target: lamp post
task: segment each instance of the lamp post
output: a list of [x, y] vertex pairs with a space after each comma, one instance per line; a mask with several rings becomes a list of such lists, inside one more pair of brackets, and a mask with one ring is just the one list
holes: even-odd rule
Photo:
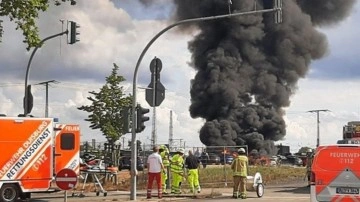
[[44, 42], [50, 39], [54, 38], [58, 36], [61, 36], [68, 33], [68, 30], [65, 31], [57, 34], [55, 34], [50, 36], [42, 40], [41, 41], [39, 46], [35, 47], [35, 49], [33, 50], [28, 62], [26, 71], [25, 82], [25, 88], [24, 105], [24, 116], [26, 117], [28, 113], [28, 96], [29, 96], [27, 91], [28, 81], [30, 70], [30, 66], [33, 58], [37, 50], [42, 46]]
[[[167, 31], [176, 26], [193, 22], [208, 21], [219, 19], [228, 18], [246, 15], [263, 13], [276, 12], [281, 13], [282, 9], [281, 4], [279, 3], [275, 5], [278, 6], [271, 9], [258, 10], [238, 13], [232, 13], [224, 15], [196, 18], [179, 21], [172, 24], [163, 29], [150, 40], [141, 53], [137, 61], [134, 72], [133, 77], [133, 91], [132, 110], [132, 114], [136, 113], [137, 98], [136, 94], [137, 84], [137, 76], [139, 67], [143, 58], [147, 51], [154, 42], [163, 34]], [[131, 149], [131, 187], [130, 200], [136, 200], [136, 158], [137, 154], [136, 143], [136, 116], [132, 116], [132, 126]], [[280, 0], [275, 0], [276, 2], [280, 2]]]

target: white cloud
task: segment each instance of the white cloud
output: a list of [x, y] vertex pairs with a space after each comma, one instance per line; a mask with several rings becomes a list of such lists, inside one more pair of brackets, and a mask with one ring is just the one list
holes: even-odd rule
[[310, 110], [321, 110], [326, 109], [330, 112], [319, 112], [319, 120], [320, 144], [334, 144], [338, 140], [342, 138], [342, 128], [348, 121], [355, 121], [360, 119], [360, 103], [359, 105], [360, 97], [356, 90], [360, 87], [360, 81], [339, 82], [309, 79], [304, 79], [299, 84], [299, 90], [292, 99], [291, 105], [287, 110], [287, 114], [285, 119], [287, 124], [287, 134], [284, 141], [295, 148], [308, 145], [315, 147], [317, 138], [317, 113], [309, 113]]

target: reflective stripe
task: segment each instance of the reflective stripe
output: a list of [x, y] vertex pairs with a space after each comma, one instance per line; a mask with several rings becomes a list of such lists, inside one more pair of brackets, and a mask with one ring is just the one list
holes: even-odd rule
[[179, 173], [183, 173], [183, 165], [184, 161], [183, 157], [178, 154], [176, 154], [176, 156], [175, 154], [171, 160], [170, 169], [173, 172]]

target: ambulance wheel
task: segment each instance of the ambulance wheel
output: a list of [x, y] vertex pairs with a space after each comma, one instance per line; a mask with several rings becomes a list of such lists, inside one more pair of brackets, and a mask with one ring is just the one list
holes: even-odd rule
[[107, 192], [104, 192], [103, 195], [105, 198], [107, 196]]
[[18, 198], [20, 193], [19, 192], [18, 186], [14, 184], [3, 184], [3, 185], [0, 190], [0, 201], [7, 202], [15, 202]]
[[264, 194], [264, 185], [261, 183], [260, 182], [257, 186], [256, 191], [257, 195], [259, 198], [263, 196]]
[[100, 192], [96, 192], [96, 196], [99, 196]]

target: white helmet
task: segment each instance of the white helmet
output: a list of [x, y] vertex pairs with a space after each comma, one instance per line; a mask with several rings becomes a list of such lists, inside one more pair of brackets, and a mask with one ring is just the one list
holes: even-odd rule
[[239, 148], [238, 151], [238, 153], [245, 153], [245, 149], [243, 148]]
[[185, 154], [184, 153], [184, 149], [183, 148], [179, 148], [177, 151], [177, 152]]

